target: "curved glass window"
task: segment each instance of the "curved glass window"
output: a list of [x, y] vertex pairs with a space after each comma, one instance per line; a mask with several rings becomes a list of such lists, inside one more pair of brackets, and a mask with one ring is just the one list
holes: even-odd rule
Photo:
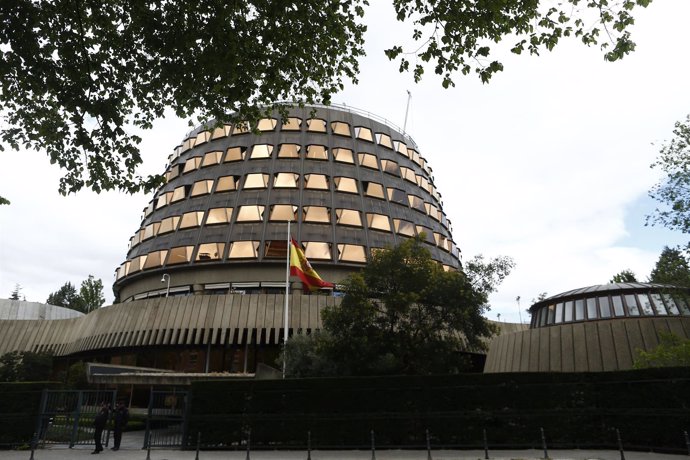
[[267, 187], [269, 178], [269, 174], [257, 173], [251, 173], [247, 174], [245, 178], [244, 189], [262, 189]]
[[215, 140], [221, 138], [229, 136], [231, 132], [232, 126], [230, 125], [226, 125], [222, 126], [219, 126], [214, 128], [211, 138]]
[[224, 224], [230, 222], [233, 208], [213, 208], [208, 211], [208, 213], [206, 221], [206, 225]]
[[383, 171], [387, 173], [395, 176], [398, 177], [400, 176], [400, 170], [397, 162], [390, 160], [382, 160], [381, 162]]
[[284, 172], [280, 173], [276, 173], [274, 177], [273, 186], [275, 188], [297, 188], [297, 183], [299, 179], [299, 174], [293, 173]]
[[258, 159], [270, 158], [273, 150], [273, 145], [265, 144], [257, 144], [252, 147], [252, 151], [250, 157], [251, 160]]
[[204, 213], [203, 211], [193, 211], [195, 212], [190, 212], [183, 214], [181, 220], [180, 225], [180, 229], [195, 227], [200, 226], [203, 219]]
[[425, 214], [426, 214], [426, 209], [424, 201], [422, 198], [414, 195], [409, 195], [407, 196], [410, 207]]
[[338, 252], [338, 260], [345, 262], [358, 262], [362, 263], [366, 262], [366, 257], [365, 250], [364, 246], [351, 244], [337, 244]]
[[415, 149], [408, 149], [408, 155], [411, 160], [417, 164], [420, 165], [421, 162], [420, 159], [419, 153], [414, 150]]
[[325, 120], [318, 118], [311, 118], [307, 120], [307, 131], [314, 132], [320, 132], [325, 133], [327, 129], [327, 125]]
[[360, 127], [355, 127], [355, 137], [359, 139], [371, 142], [373, 142], [373, 137], [372, 132], [369, 128], [358, 126]]
[[324, 242], [305, 242], [304, 247], [305, 257], [312, 260], [332, 260], [331, 251], [331, 244]]
[[372, 182], [363, 182], [364, 189], [365, 191], [365, 195], [374, 198], [385, 199], [384, 189], [382, 185], [378, 183]]
[[373, 169], [378, 170], [379, 168], [377, 159], [375, 155], [368, 153], [358, 153], [358, 159], [361, 166]]
[[228, 256], [229, 259], [248, 258], [257, 258], [260, 242], [256, 241], [236, 241], [232, 243]]
[[308, 145], [307, 150], [306, 159], [322, 160], [328, 160], [328, 150], [326, 146], [320, 145]]
[[270, 240], [265, 242], [264, 258], [276, 258], [285, 259], [287, 256], [287, 242], [284, 240]]
[[350, 126], [347, 122], [333, 121], [335, 122], [331, 122], [331, 128], [333, 133], [336, 134], [346, 136], [351, 136]]
[[427, 214], [434, 219], [440, 222], [442, 217], [442, 215], [441, 211], [432, 204], [430, 203], [425, 203], [424, 205]]
[[637, 298], [633, 293], [624, 295], [625, 302], [628, 308], [629, 315], [634, 316], [638, 316], [641, 314], [638, 301], [637, 302]]
[[396, 203], [403, 204], [407, 205], [408, 200], [407, 198], [407, 194], [402, 190], [394, 188], [388, 188], [387, 193], [389, 201]]
[[254, 222], [263, 220], [264, 206], [260, 205], [243, 205], [245, 206], [240, 206], [238, 212], [236, 220], [238, 222]]
[[271, 206], [270, 211], [270, 215], [269, 220], [274, 221], [296, 221], [296, 214], [298, 207], [294, 205], [286, 204], [279, 204]]
[[209, 141], [211, 137], [211, 132], [209, 131], [201, 131], [201, 132], [197, 134], [194, 145], [196, 146], [200, 145]]
[[190, 261], [194, 247], [192, 246], [184, 246], [178, 247], [171, 248], [169, 252], [168, 257], [166, 264], [170, 265], [182, 263], [186, 263]]
[[405, 220], [399, 219], [394, 219], [394, 225], [396, 233], [406, 236], [412, 237], [415, 236], [415, 227], [413, 223]]
[[388, 216], [380, 214], [372, 213], [367, 213], [367, 223], [369, 228], [371, 229], [383, 231], [390, 232], [391, 230], [390, 222]]
[[280, 128], [284, 131], [299, 131], [301, 127], [302, 121], [302, 119], [295, 117], [290, 117], [285, 120], [283, 120], [282, 128]]
[[334, 182], [336, 187], [336, 191], [340, 192], [351, 193], [358, 193], [357, 183], [355, 179], [347, 177], [335, 177]]
[[192, 187], [191, 196], [198, 196], [207, 194], [211, 193], [213, 187], [214, 181], [211, 179], [205, 180], [195, 182]]
[[146, 260], [142, 268], [145, 269], [154, 268], [162, 266], [164, 262], [168, 252], [167, 250], [160, 250], [147, 254]]
[[320, 174], [305, 174], [305, 189], [329, 190], [328, 178], [326, 175]]
[[416, 184], [416, 176], [415, 171], [411, 169], [406, 167], [400, 167], [401, 175], [404, 179], [414, 184]]
[[336, 209], [336, 220], [337, 224], [342, 225], [353, 226], [358, 227], [362, 227], [362, 223], [361, 219], [360, 212], [355, 210], [349, 209]]
[[431, 193], [431, 187], [429, 182], [425, 177], [421, 176], [417, 176], [417, 180], [419, 187], [428, 192]]
[[218, 179], [218, 183], [216, 188], [216, 192], [233, 191], [237, 189], [239, 182], [239, 176], [223, 176]]
[[250, 129], [248, 123], [245, 121], [239, 121], [241, 122], [237, 122], [234, 126], [233, 135], [237, 135], [249, 133]]
[[169, 170], [165, 173], [165, 177], [166, 183], [179, 176], [180, 172], [180, 165], [174, 165], [169, 168]]
[[204, 243], [199, 245], [199, 247], [196, 258], [196, 261], [200, 262], [218, 260], [222, 259], [225, 246], [225, 243]]
[[292, 158], [297, 159], [300, 155], [301, 146], [297, 144], [281, 144], [279, 150], [278, 154], [278, 158]]
[[188, 187], [183, 185], [174, 189], [173, 193], [170, 199], [170, 203], [176, 202], [182, 200], [186, 198], [187, 188]]
[[208, 152], [204, 155], [201, 167], [208, 167], [206, 166], [216, 165], [220, 163], [222, 155], [222, 151], [211, 151], [213, 152]]
[[[157, 197], [155, 209], [159, 209], [169, 204], [172, 197], [173, 192], [165, 192]], [[153, 206], [149, 205], [145, 210], [145, 217], [151, 214]]]
[[246, 152], [246, 147], [232, 147], [228, 148], [224, 162], [231, 162], [240, 161], [244, 160]]
[[376, 135], [377, 143], [388, 148], [393, 149], [393, 145], [390, 136], [386, 134], [382, 133], [376, 133]]
[[406, 144], [400, 141], [394, 141], [393, 146], [394, 144], [394, 150], [398, 153], [406, 157], [408, 157], [407, 146]]
[[330, 211], [327, 207], [315, 206], [303, 206], [303, 222], [316, 223], [330, 223]]
[[127, 262], [123, 263], [117, 270], [117, 278], [118, 280], [128, 274], [130, 263], [128, 260]]
[[258, 121], [257, 125], [257, 129], [260, 131], [273, 131], [275, 128], [277, 124], [277, 119], [271, 118], [263, 118]]
[[345, 148], [333, 148], [332, 151], [334, 156], [334, 160], [338, 162], [348, 163], [350, 164], [354, 164], [354, 160], [353, 151], [349, 149]]
[[160, 222], [153, 222], [144, 227], [144, 232], [141, 240], [145, 240], [153, 237], [157, 235], [159, 227], [160, 227]]
[[416, 225], [416, 227], [417, 235], [422, 236], [423, 233], [425, 240], [424, 241], [431, 244], [436, 244], [434, 233], [430, 228], [419, 225]]
[[146, 255], [142, 255], [137, 257], [133, 259], [132, 260], [129, 267], [129, 273], [133, 273], [141, 270], [142, 268], [145, 264], [147, 256]]
[[180, 216], [172, 216], [162, 220], [157, 234], [163, 234], [175, 231], [180, 220]]
[[202, 157], [193, 157], [186, 160], [183, 170], [183, 174], [190, 172], [199, 168], [203, 159]]

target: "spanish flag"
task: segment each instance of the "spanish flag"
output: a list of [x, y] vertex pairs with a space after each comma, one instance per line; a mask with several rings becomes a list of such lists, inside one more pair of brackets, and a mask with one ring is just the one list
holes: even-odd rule
[[311, 291], [315, 291], [319, 289], [330, 288], [330, 289], [334, 288], [334, 284], [322, 280], [316, 271], [312, 267], [306, 258], [302, 249], [295, 239], [291, 239], [290, 252], [290, 275], [299, 277], [305, 286]]

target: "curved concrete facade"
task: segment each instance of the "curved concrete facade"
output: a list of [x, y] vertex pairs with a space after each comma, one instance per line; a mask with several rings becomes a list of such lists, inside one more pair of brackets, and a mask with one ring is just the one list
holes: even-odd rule
[[54, 320], [82, 317], [84, 314], [75, 310], [53, 305], [34, 302], [27, 302], [18, 300], [4, 299], [0, 299], [0, 320]]
[[484, 371], [488, 373], [509, 372], [595, 372], [631, 369], [637, 349], [648, 351], [659, 345], [659, 332], [670, 332], [683, 338], [690, 338], [690, 317], [644, 317], [642, 318], [626, 318], [573, 323], [534, 329], [499, 336], [491, 342]]

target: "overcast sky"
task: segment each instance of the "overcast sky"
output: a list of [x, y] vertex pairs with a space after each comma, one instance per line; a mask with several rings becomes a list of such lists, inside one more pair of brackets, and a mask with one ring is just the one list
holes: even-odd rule
[[[684, 236], [655, 227], [645, 227], [645, 217], [657, 205], [646, 195], [659, 174], [649, 168], [662, 142], [671, 137], [674, 123], [690, 113], [690, 62], [688, 58], [690, 3], [686, 0], [654, 1], [648, 9], [637, 11], [633, 35], [638, 50], [620, 62], [605, 63], [601, 51], [570, 41], [539, 57], [502, 55], [505, 70], [483, 86], [475, 76], [456, 76], [456, 87], [445, 91], [429, 69], [422, 82], [415, 86], [410, 75], [399, 75], [396, 64], [385, 59], [382, 50], [396, 42], [396, 25], [384, 20], [390, 2], [378, 2], [370, 11], [366, 58], [361, 61], [360, 84], [349, 87], [333, 101], [372, 112], [403, 126], [408, 89], [412, 94], [407, 129], [434, 171], [435, 184], [443, 196], [444, 208], [453, 225], [453, 235], [466, 260], [477, 254], [512, 256], [518, 266], [493, 297], [489, 318], [510, 321], [529, 321], [524, 311], [542, 291], [552, 295], [575, 288], [605, 283], [618, 271], [631, 268], [644, 282], [663, 248], [687, 242]], [[107, 303], [112, 302], [113, 273], [126, 256], [129, 237], [138, 229], [142, 211], [151, 196], [84, 192], [64, 198], [57, 193], [60, 172], [42, 152], [1, 152], [0, 194], [13, 202], [0, 208], [0, 298], [8, 297], [18, 282], [27, 300], [42, 302], [68, 280], [78, 286], [90, 273], [104, 281]], [[168, 155], [188, 131], [187, 121], [170, 118], [158, 122], [152, 131], [144, 133], [142, 174], [163, 172]], [[521, 315], [515, 298], [520, 295]]]

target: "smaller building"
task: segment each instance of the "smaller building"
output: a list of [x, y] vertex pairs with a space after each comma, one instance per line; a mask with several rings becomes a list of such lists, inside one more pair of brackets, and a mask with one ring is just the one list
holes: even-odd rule
[[592, 372], [631, 369], [638, 350], [648, 351], [658, 346], [660, 333], [669, 332], [684, 338], [690, 338], [690, 289], [651, 283], [618, 283], [592, 286], [573, 290], [550, 297], [534, 304], [530, 309], [532, 318], [529, 330], [498, 336], [491, 344], [484, 372]]

